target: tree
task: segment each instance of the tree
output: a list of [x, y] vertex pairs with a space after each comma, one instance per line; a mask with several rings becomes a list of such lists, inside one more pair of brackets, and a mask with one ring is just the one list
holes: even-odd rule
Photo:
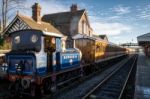
[[2, 0], [0, 1], [1, 3], [1, 13], [2, 27], [3, 31], [5, 29], [7, 25], [10, 18], [15, 14], [17, 14], [13, 12], [17, 12], [17, 10], [21, 10], [19, 9], [24, 10], [25, 10], [24, 7], [25, 9], [24, 4], [26, 1], [27, 0]]
[[0, 46], [3, 46], [4, 42], [4, 40], [2, 36], [0, 36]]
[[[22, 11], [27, 9], [25, 8], [24, 3], [27, 1], [25, 0], [0, 0], [0, 6], [1, 4], [0, 9], [0, 23], [2, 27], [0, 27], [1, 31], [0, 32], [2, 32], [6, 27], [8, 23], [13, 16], [15, 16], [16, 12], [20, 10]], [[10, 42], [7, 42], [7, 38], [2, 37], [2, 35], [0, 35], [0, 49], [10, 49]]]

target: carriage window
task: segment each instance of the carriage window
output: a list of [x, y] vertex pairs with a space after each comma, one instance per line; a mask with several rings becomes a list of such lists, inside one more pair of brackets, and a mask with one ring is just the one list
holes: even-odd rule
[[97, 42], [96, 47], [96, 52], [100, 52], [101, 47], [99, 42], [98, 44]]
[[45, 52], [52, 51], [50, 52], [54, 52], [56, 49], [56, 44], [55, 37], [45, 37], [45, 39], [44, 43], [45, 41], [44, 45], [45, 43], [44, 47], [46, 48], [44, 48]]

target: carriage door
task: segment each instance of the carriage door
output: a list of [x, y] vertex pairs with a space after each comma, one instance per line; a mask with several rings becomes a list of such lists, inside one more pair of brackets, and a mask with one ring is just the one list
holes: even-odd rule
[[53, 51], [54, 53], [56, 49], [55, 38], [56, 37], [45, 37], [45, 49], [44, 47], [45, 51], [46, 53], [47, 51], [47, 72], [52, 72], [53, 68], [52, 61], [53, 63]]

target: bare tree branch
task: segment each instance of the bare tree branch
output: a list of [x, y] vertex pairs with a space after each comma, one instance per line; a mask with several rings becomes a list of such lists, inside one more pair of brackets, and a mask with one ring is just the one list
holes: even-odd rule
[[2, 6], [1, 4], [1, 15], [0, 13], [2, 21], [3, 30], [6, 28], [8, 21], [12, 15], [11, 13], [18, 10], [22, 9], [23, 10], [27, 10], [23, 8], [26, 8], [24, 6], [24, 2], [25, 4], [26, 0], [1, 0], [2, 4], [1, 2]]

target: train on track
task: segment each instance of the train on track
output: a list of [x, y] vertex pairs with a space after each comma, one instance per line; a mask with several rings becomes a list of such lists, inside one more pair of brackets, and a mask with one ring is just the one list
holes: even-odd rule
[[111, 43], [100, 40], [93, 37], [75, 38], [76, 39], [75, 44], [76, 47], [63, 50], [62, 46], [64, 46], [62, 42], [62, 35], [60, 35], [43, 31], [30, 29], [28, 30], [22, 30], [11, 33], [10, 35], [12, 43], [12, 50], [6, 54], [6, 60], [8, 67], [7, 72], [8, 78], [11, 83], [10, 87], [10, 91], [12, 95], [27, 94], [33, 96], [34, 96], [45, 93], [54, 92], [58, 86], [71, 79], [78, 77], [82, 77], [86, 72], [90, 72], [94, 68], [96, 67], [96, 63], [107, 59], [118, 57], [122, 55], [126, 55], [128, 51], [124, 48], [118, 46]]

